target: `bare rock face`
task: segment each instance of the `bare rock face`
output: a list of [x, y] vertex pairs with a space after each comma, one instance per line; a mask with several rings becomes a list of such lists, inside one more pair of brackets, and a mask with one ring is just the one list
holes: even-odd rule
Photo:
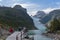
[[46, 13], [42, 11], [38, 11], [35, 16], [35, 17], [39, 18], [43, 18], [46, 14]]

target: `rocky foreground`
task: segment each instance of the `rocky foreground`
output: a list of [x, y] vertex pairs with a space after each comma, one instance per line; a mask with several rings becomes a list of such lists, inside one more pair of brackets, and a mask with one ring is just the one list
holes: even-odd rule
[[4, 40], [11, 34], [7, 31], [4, 31], [6, 32], [1, 35], [0, 36], [0, 40]]
[[21, 35], [21, 32], [17, 31], [15, 32], [6, 38], [6, 40], [32, 40], [32, 38], [30, 38], [24, 37], [27, 35], [23, 34], [23, 31]]
[[48, 33], [46, 33], [42, 34], [53, 39], [54, 40], [60, 40], [60, 34]]

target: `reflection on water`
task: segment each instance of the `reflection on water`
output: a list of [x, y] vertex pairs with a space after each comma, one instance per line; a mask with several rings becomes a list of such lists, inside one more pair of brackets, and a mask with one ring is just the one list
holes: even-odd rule
[[41, 34], [43, 33], [43, 32], [39, 30], [29, 30], [28, 34], [29, 34], [30, 37], [34, 37], [34, 40], [52, 40], [52, 39], [47, 37]]
[[43, 32], [44, 31], [36, 30], [29, 30], [28, 34], [31, 35], [41, 35]]
[[48, 38], [42, 35], [34, 35], [34, 40], [53, 40], [50, 38]]
[[38, 18], [36, 18], [32, 17], [32, 18], [34, 22], [34, 25], [40, 30], [29, 30], [28, 34], [30, 35], [34, 35], [34, 40], [52, 40], [52, 39], [47, 37], [43, 35], [40, 35], [45, 32], [46, 28], [43, 24], [40, 23]]

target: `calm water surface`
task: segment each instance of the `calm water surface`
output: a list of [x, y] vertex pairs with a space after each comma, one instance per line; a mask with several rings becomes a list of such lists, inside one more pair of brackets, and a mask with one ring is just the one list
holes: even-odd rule
[[46, 29], [46, 27], [42, 24], [40, 23], [38, 18], [32, 17], [32, 18], [34, 22], [34, 25], [40, 30], [30, 30], [29, 32], [36, 35], [34, 35], [34, 40], [52, 40], [52, 39], [47, 37], [41, 34], [47, 31], [45, 31]]

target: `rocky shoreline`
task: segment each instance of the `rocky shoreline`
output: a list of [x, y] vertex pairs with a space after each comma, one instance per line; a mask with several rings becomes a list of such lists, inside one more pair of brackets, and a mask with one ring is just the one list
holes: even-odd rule
[[53, 39], [54, 40], [60, 40], [60, 34], [48, 33], [43, 33], [44, 36], [45, 34], [45, 36]]
[[7, 30], [3, 29], [1, 30], [0, 31], [2, 31], [0, 34], [0, 40], [4, 40], [10, 35], [12, 34]]

